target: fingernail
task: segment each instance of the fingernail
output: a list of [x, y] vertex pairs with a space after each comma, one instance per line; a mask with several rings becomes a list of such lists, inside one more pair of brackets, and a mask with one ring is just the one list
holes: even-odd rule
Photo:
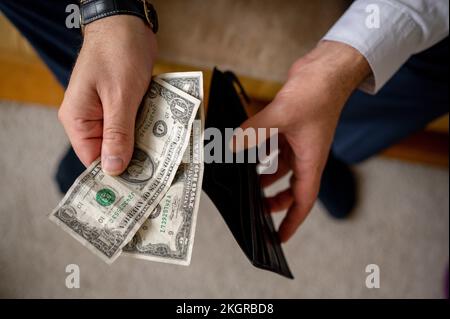
[[121, 172], [123, 168], [123, 161], [120, 157], [116, 156], [104, 156], [102, 160], [102, 168], [104, 172], [110, 175], [112, 175], [117, 174]]

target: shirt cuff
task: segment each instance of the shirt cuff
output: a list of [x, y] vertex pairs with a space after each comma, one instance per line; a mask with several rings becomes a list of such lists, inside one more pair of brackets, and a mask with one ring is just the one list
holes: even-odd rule
[[[340, 19], [335, 24], [323, 38], [325, 40], [341, 42], [353, 47], [361, 53], [367, 60], [372, 71], [371, 76], [364, 80], [359, 89], [371, 94], [375, 94], [411, 56], [415, 48], [415, 43], [420, 40], [417, 34], [414, 30], [416, 27], [415, 23], [405, 11], [386, 1], [361, 0], [353, 3]], [[378, 25], [375, 23], [371, 24], [374, 5], [377, 6], [380, 20]]]

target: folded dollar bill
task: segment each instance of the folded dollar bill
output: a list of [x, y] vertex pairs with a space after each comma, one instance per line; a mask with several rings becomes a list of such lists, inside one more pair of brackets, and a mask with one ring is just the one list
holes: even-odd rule
[[[204, 109], [201, 104], [195, 117], [188, 146], [184, 153], [183, 160], [168, 191], [151, 215], [144, 223], [129, 244], [125, 246], [123, 250], [126, 255], [142, 259], [188, 265], [190, 261], [194, 240], [196, 220], [202, 186], [203, 168], [203, 141]], [[156, 77], [176, 87], [203, 102], [203, 81], [201, 72], [182, 72], [163, 74]]]
[[194, 237], [203, 170], [203, 112], [200, 106], [203, 96], [202, 72], [187, 72], [162, 75], [154, 78], [140, 108], [136, 122], [135, 139], [135, 147], [131, 162], [123, 174], [116, 177], [108, 176], [102, 171], [100, 160], [96, 160], [87, 170], [80, 175], [59, 204], [48, 217], [54, 222], [98, 256], [108, 263], [112, 263], [121, 253], [124, 246], [128, 255], [140, 258], [189, 265]]

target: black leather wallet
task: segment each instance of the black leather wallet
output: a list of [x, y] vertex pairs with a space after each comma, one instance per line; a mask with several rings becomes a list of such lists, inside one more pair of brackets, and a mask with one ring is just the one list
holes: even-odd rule
[[[265, 204], [263, 193], [260, 183], [259, 176], [256, 171], [256, 163], [205, 163], [203, 189], [215, 204], [242, 250], [254, 266], [277, 273], [293, 280], [293, 276], [288, 266], [269, 211]], [[214, 69], [211, 83], [207, 117], [206, 119], [205, 128], [213, 127], [219, 129], [222, 134], [222, 144], [224, 148], [228, 143], [225, 139], [225, 128], [237, 128], [247, 117], [246, 113], [241, 101], [241, 97], [235, 86], [239, 87], [243, 98], [248, 99], [238, 80], [232, 72], [224, 72]]]

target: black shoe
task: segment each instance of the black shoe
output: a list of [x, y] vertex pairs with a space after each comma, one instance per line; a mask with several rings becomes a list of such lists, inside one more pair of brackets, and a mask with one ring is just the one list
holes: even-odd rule
[[69, 147], [68, 151], [62, 159], [58, 167], [55, 177], [55, 179], [60, 191], [65, 194], [76, 179], [86, 168], [80, 161], [76, 155], [72, 147]]
[[336, 158], [330, 153], [329, 157], [322, 176], [321, 184], [319, 194], [319, 199], [328, 211], [330, 215], [338, 219], [342, 219], [348, 217], [352, 211], [356, 203], [356, 181], [354, 176], [348, 165]]

